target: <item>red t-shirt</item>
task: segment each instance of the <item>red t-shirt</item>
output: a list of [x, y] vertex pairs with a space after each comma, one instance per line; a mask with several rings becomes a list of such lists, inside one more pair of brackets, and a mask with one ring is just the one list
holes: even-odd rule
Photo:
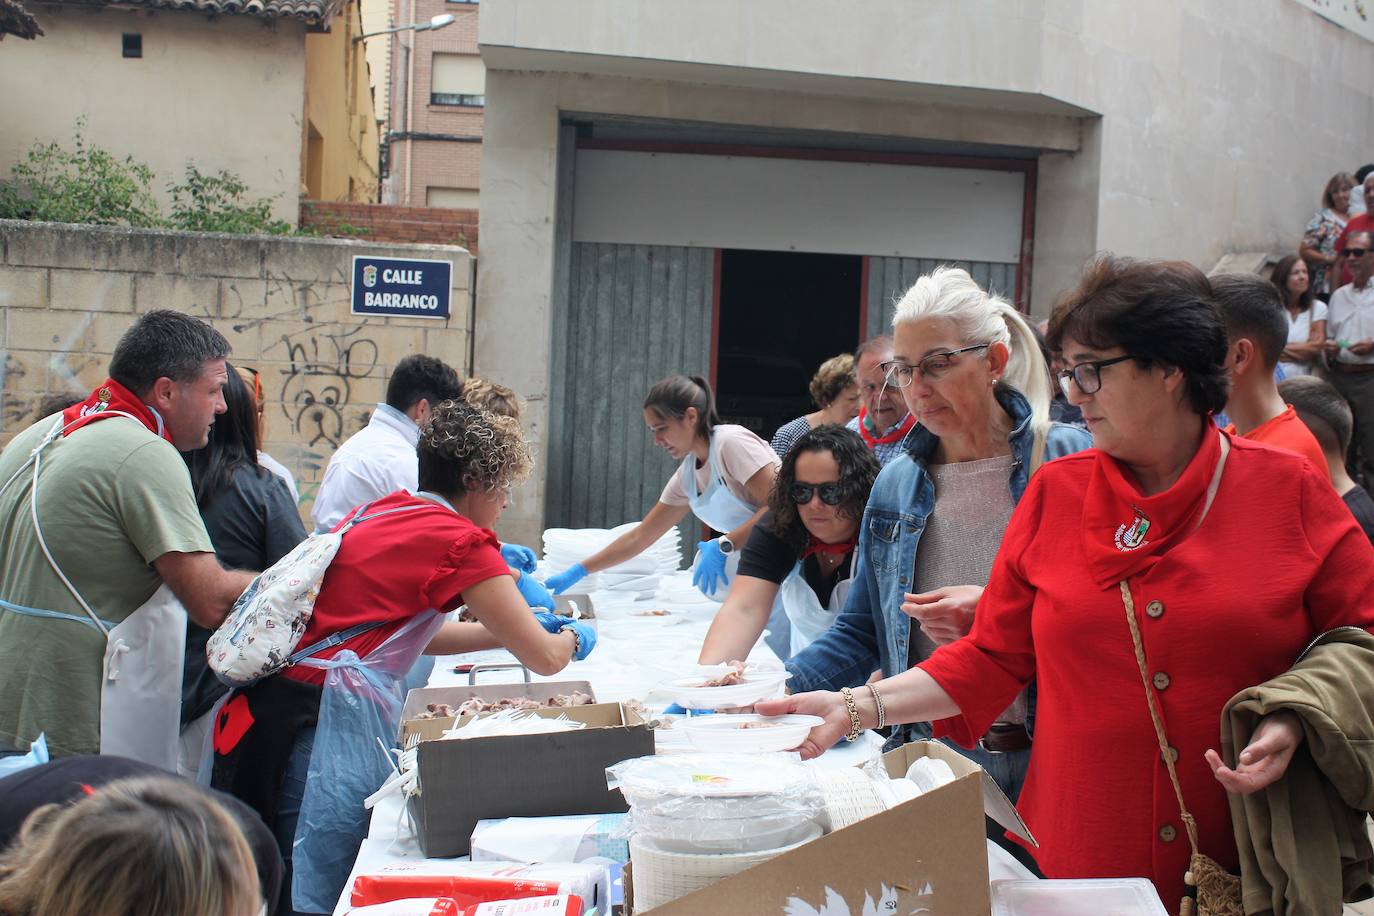
[[[420, 508], [364, 520], [343, 536], [341, 546], [325, 575], [313, 614], [298, 646], [302, 649], [336, 632], [368, 621], [387, 620], [385, 624], [317, 655], [327, 659], [346, 648], [364, 657], [415, 615], [431, 608], [449, 612], [463, 603], [462, 591], [475, 584], [511, 572], [499, 553], [499, 541], [492, 531], [475, 526], [469, 519], [431, 501], [399, 491], [371, 503], [367, 513], [414, 504]], [[311, 683], [324, 684], [324, 670], [298, 665], [286, 669], [286, 676]]]
[[[1257, 427], [1242, 437], [1248, 440], [1274, 446], [1307, 457], [1320, 472], [1327, 469], [1325, 457], [1318, 442], [1292, 406], [1288, 405], [1284, 412]], [[1225, 428], [1230, 435], [1237, 435], [1234, 423]]]
[[[1335, 244], [1335, 251], [1343, 252], [1349, 235], [1356, 232], [1365, 232], [1374, 233], [1374, 217], [1365, 212], [1351, 216]], [[1332, 285], [1331, 289], [1332, 293], [1339, 287], [1353, 282], [1353, 277], [1347, 265], [1343, 265], [1340, 282]]]

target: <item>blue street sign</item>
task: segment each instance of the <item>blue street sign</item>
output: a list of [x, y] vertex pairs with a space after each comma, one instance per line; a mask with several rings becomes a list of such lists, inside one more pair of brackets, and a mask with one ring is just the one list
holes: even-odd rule
[[452, 262], [444, 260], [427, 260], [364, 256], [353, 256], [351, 309], [353, 314], [446, 319], [450, 316], [452, 277]]

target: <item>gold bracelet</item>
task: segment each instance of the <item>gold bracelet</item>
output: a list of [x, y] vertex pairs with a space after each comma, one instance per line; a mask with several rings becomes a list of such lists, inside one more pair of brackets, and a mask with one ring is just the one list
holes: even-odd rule
[[851, 688], [845, 687], [840, 691], [845, 702], [850, 720], [851, 729], [844, 739], [848, 742], [853, 742], [858, 739], [861, 729], [859, 713]]
[[870, 683], [866, 685], [870, 691], [875, 702], [877, 713], [876, 729], [882, 729], [886, 724], [885, 706], [877, 688], [874, 684]]

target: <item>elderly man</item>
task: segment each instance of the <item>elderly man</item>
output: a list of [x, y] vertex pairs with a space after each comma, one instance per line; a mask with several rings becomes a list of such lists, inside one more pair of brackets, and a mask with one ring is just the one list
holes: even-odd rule
[[216, 415], [223, 412], [228, 342], [205, 322], [170, 310], [143, 314], [118, 342], [105, 381], [80, 404], [41, 420], [15, 437], [0, 459], [0, 617], [0, 742], [25, 747], [43, 732], [54, 756], [117, 752], [166, 767], [175, 761], [185, 616], [208, 628], [217, 627], [254, 574], [222, 569], [200, 518], [186, 465], [179, 452], [204, 447]]
[[1331, 381], [1349, 403], [1355, 420], [1355, 446], [1359, 456], [1352, 455], [1349, 463], [1353, 474], [1367, 485], [1374, 480], [1374, 285], [1370, 282], [1374, 272], [1374, 236], [1369, 232], [1358, 232], [1347, 235], [1342, 257], [1352, 273], [1352, 281], [1332, 293], [1328, 308], [1327, 351], [1333, 371]]
[[903, 454], [902, 443], [915, 424], [915, 420], [908, 412], [898, 387], [887, 384], [880, 365], [893, 357], [893, 339], [888, 336], [876, 336], [862, 343], [855, 352], [855, 370], [859, 385], [862, 402], [859, 415], [847, 423], [847, 428], [858, 431], [882, 466]]

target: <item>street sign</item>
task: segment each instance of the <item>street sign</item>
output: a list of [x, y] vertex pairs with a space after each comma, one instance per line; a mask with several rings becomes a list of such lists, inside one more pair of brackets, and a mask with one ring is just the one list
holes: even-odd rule
[[351, 310], [353, 314], [446, 319], [450, 316], [452, 277], [452, 262], [444, 260], [410, 259], [364, 256], [353, 256]]

